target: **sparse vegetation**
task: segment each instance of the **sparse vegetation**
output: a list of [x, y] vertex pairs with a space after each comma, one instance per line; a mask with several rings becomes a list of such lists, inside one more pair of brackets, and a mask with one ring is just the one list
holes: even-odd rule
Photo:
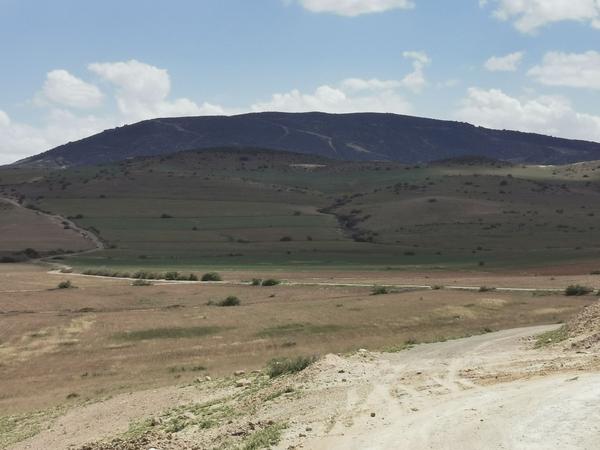
[[565, 290], [565, 295], [568, 296], [582, 296], [587, 295], [593, 292], [593, 288], [585, 286], [579, 285], [569, 285]]
[[70, 280], [66, 280], [59, 283], [57, 286], [58, 289], [70, 289], [75, 287]]
[[227, 307], [238, 306], [242, 303], [241, 302], [239, 298], [235, 296], [229, 296], [224, 299], [216, 303], [216, 305], [222, 307]]
[[257, 450], [270, 448], [278, 444], [281, 439], [282, 431], [286, 428], [286, 424], [272, 424], [255, 432], [245, 441], [241, 448], [243, 450]]
[[150, 286], [153, 284], [149, 281], [144, 279], [137, 279], [132, 282], [132, 286]]
[[270, 378], [273, 378], [287, 374], [291, 374], [300, 372], [312, 364], [318, 359], [314, 356], [298, 356], [291, 358], [279, 358], [273, 359], [268, 363], [266, 371]]
[[262, 286], [267, 286], [265, 287], [274, 286], [281, 284], [281, 281], [276, 279], [270, 278], [262, 281]]
[[376, 286], [372, 288], [371, 295], [375, 296], [380, 295], [385, 295], [390, 293], [390, 289], [388, 287], [382, 286]]
[[416, 340], [411, 338], [407, 340], [403, 343], [399, 345], [395, 345], [387, 347], [385, 347], [382, 351], [386, 353], [397, 353], [402, 351], [407, 350], [413, 347], [418, 343]]
[[560, 328], [543, 333], [537, 336], [535, 344], [535, 348], [539, 348], [561, 342], [568, 339], [568, 329], [566, 325], [560, 326]]
[[288, 324], [273, 326], [264, 329], [256, 334], [260, 337], [275, 337], [284, 336], [292, 334], [305, 334], [309, 335], [316, 334], [334, 333], [344, 328], [341, 325], [327, 324], [293, 323], [288, 323]]
[[254, 278], [253, 278], [251, 282], [251, 285], [254, 286], [260, 286], [262, 283], [262, 279]]
[[132, 341], [136, 341], [158, 339], [174, 339], [187, 338], [202, 337], [217, 333], [222, 329], [221, 327], [211, 326], [199, 326], [195, 327], [181, 327], [155, 328], [118, 333], [113, 336], [116, 340]]

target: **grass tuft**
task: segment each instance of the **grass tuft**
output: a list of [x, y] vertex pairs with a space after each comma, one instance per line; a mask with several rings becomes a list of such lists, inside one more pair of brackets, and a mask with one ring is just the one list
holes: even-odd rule
[[73, 288], [75, 287], [70, 280], [66, 280], [59, 283], [57, 286], [58, 289], [68, 289]]
[[340, 325], [328, 324], [293, 323], [286, 324], [266, 328], [257, 333], [257, 337], [267, 338], [271, 338], [290, 335], [291, 334], [318, 334], [333, 333], [342, 330], [344, 327]]
[[376, 296], [377, 295], [385, 295], [390, 293], [390, 291], [387, 287], [383, 286], [376, 286], [374, 287], [373, 288], [371, 294], [372, 295]]
[[246, 441], [241, 448], [244, 450], [258, 450], [268, 448], [277, 445], [280, 441], [282, 432], [287, 426], [284, 424], [272, 424], [252, 434]]
[[291, 374], [301, 372], [317, 360], [315, 356], [300, 356], [292, 358], [279, 358], [273, 359], [268, 363], [266, 371], [270, 378], [274, 378], [286, 374]]
[[216, 303], [217, 306], [224, 307], [229, 307], [238, 306], [242, 303], [241, 302], [239, 298], [235, 296], [228, 296], [228, 297]]
[[535, 348], [541, 348], [545, 346], [551, 345], [568, 339], [568, 329], [566, 325], [564, 325], [556, 330], [552, 330], [541, 334], [536, 337]]

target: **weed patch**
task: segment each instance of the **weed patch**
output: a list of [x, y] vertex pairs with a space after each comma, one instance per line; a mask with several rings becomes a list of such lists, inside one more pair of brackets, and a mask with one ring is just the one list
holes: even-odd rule
[[566, 325], [563, 326], [555, 330], [549, 331], [541, 334], [537, 336], [535, 344], [535, 348], [540, 348], [549, 345], [564, 341], [568, 338], [568, 329]]
[[290, 335], [291, 334], [318, 334], [333, 333], [341, 330], [345, 327], [339, 325], [327, 324], [290, 323], [288, 324], [280, 325], [266, 328], [257, 333], [257, 336], [265, 338], [269, 337], [271, 338]]
[[157, 328], [124, 332], [115, 334], [114, 338], [118, 340], [131, 341], [137, 341], [157, 339], [174, 339], [187, 338], [202, 337], [217, 333], [224, 328], [218, 327], [200, 327], [179, 327]]
[[315, 362], [317, 358], [313, 356], [299, 356], [292, 358], [279, 358], [273, 359], [268, 363], [266, 371], [270, 378], [274, 378], [286, 374], [291, 374], [300, 372]]

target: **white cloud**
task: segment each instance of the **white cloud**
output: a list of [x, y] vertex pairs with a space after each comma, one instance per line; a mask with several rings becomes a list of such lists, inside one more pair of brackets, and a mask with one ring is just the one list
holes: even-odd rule
[[386, 89], [396, 89], [402, 86], [402, 82], [397, 80], [380, 80], [375, 78], [367, 80], [358, 78], [349, 78], [342, 81], [341, 85], [343, 89], [351, 91], [372, 91]]
[[322, 111], [334, 113], [356, 112], [361, 111], [401, 113], [408, 113], [413, 108], [398, 90], [407, 89], [418, 93], [427, 83], [423, 71], [425, 66], [430, 63], [430, 59], [424, 52], [403, 52], [404, 57], [413, 61], [413, 71], [400, 80], [390, 80], [351, 78], [344, 79], [337, 86], [323, 85], [310, 93], [303, 93], [296, 89], [285, 93], [276, 93], [269, 100], [256, 103], [251, 106], [252, 111]]
[[101, 106], [104, 96], [98, 87], [92, 84], [86, 82], [74, 76], [65, 70], [54, 70], [48, 72], [41, 92], [38, 96], [37, 100], [42, 102], [49, 101], [60, 106], [85, 109]]
[[410, 9], [414, 7], [414, 2], [410, 0], [299, 0], [299, 3], [306, 9], [312, 12], [319, 13], [331, 13], [343, 16], [353, 17], [365, 14], [379, 13], [395, 9]]
[[0, 127], [7, 127], [11, 122], [9, 117], [8, 114], [1, 110], [0, 111]]
[[123, 62], [95, 63], [88, 65], [89, 70], [93, 72], [116, 87], [116, 99], [119, 110], [126, 121], [135, 121], [157, 117], [197, 115], [210, 114], [220, 114], [224, 112], [220, 107], [206, 103], [201, 106], [186, 98], [181, 98], [170, 102], [167, 98], [171, 89], [170, 77], [167, 70], [134, 60]]
[[[497, 6], [494, 12], [495, 16], [502, 20], [509, 20], [514, 21], [515, 28], [524, 33], [530, 33], [534, 32], [540, 28], [552, 23], [564, 21], [572, 21], [585, 22], [596, 28], [600, 28], [600, 2], [597, 0], [494, 0]], [[480, 5], [485, 6], [489, 1], [480, 1]]]
[[426, 86], [427, 82], [424, 75], [424, 70], [425, 66], [429, 65], [431, 61], [425, 52], [411, 51], [402, 53], [405, 58], [413, 60], [413, 71], [404, 77], [402, 81], [403, 86], [415, 92], [419, 92]]
[[485, 62], [484, 66], [488, 71], [495, 72], [499, 71], [508, 72], [513, 72], [517, 70], [520, 63], [524, 55], [524, 52], [515, 52], [504, 56], [498, 57], [494, 56], [490, 58]]
[[545, 55], [543, 59], [542, 64], [534, 67], [528, 71], [528, 75], [532, 77], [537, 81], [545, 85], [556, 86], [564, 86], [578, 88], [600, 89], [600, 53], [592, 50], [582, 54], [554, 52], [550, 52]]
[[[411, 105], [399, 94], [393, 90], [385, 89], [375, 89], [376, 91], [356, 95], [351, 89], [344, 88], [344, 81], [338, 88], [327, 85], [320, 86], [313, 93], [303, 93], [298, 90], [275, 94], [268, 101], [255, 103], [251, 107], [251, 111], [277, 111], [294, 112], [321, 111], [333, 113], [344, 113], [361, 111], [380, 112], [407, 113], [411, 110]], [[353, 83], [368, 85], [370, 81], [353, 79]]]
[[509, 129], [546, 134], [563, 137], [588, 140], [600, 141], [600, 117], [575, 111], [569, 101], [563, 97], [553, 96], [542, 96], [526, 99], [512, 97], [497, 89], [486, 90], [477, 88], [469, 88], [467, 97], [463, 100], [461, 108], [455, 113], [458, 119], [473, 123], [482, 126], [499, 129]]

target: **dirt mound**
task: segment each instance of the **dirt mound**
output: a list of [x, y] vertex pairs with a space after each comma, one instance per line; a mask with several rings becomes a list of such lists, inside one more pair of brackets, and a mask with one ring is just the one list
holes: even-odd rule
[[572, 320], [567, 325], [567, 330], [569, 338], [568, 342], [571, 347], [575, 349], [596, 349], [600, 348], [600, 301], [586, 307]]

